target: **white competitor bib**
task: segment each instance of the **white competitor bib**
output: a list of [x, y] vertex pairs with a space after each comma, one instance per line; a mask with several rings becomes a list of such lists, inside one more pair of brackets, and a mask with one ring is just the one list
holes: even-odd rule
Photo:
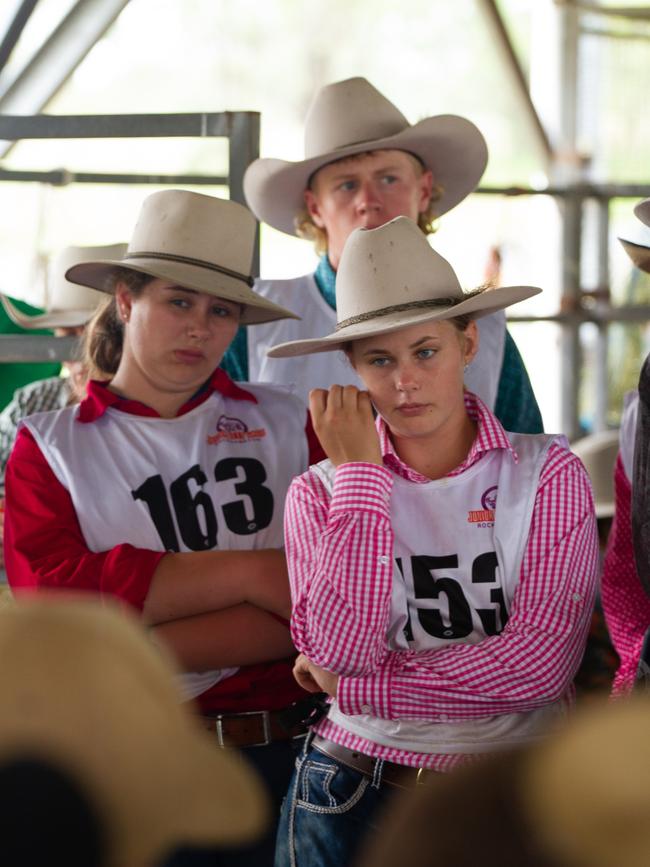
[[[312, 274], [288, 280], [257, 280], [254, 287], [255, 291], [270, 301], [288, 308], [301, 317], [301, 320], [285, 319], [258, 325], [248, 330], [248, 349], [249, 379], [253, 381], [277, 383], [289, 386], [306, 404], [311, 388], [330, 388], [333, 384], [346, 385], [351, 384], [363, 389], [363, 385], [342, 351], [336, 351], [289, 358], [269, 358], [266, 353], [269, 348], [280, 343], [296, 340], [322, 337], [335, 331], [336, 314], [322, 296]], [[467, 388], [478, 395], [490, 409], [494, 409], [503, 362], [505, 343], [505, 314], [501, 311], [475, 320], [480, 334], [479, 351], [467, 370], [464, 377]]]
[[[34, 415], [24, 421], [59, 481], [71, 496], [86, 544], [92, 552], [103, 552], [123, 543], [155, 551], [245, 550], [283, 547], [283, 515], [286, 493], [292, 478], [308, 467], [308, 450], [305, 432], [305, 409], [301, 402], [278, 386], [245, 386], [259, 402], [231, 399], [217, 392], [187, 414], [171, 419], [144, 417], [108, 408], [102, 417], [91, 423], [77, 422], [78, 407]], [[183, 687], [187, 697], [194, 697], [237, 670], [229, 669], [185, 675]]]
[[[475, 644], [502, 631], [508, 619], [508, 611], [520, 575], [540, 473], [549, 447], [554, 441], [568, 447], [565, 438], [508, 434], [519, 459], [516, 464], [511, 454], [502, 448], [488, 453], [463, 474], [419, 484], [394, 476], [391, 506], [395, 562], [390, 618], [387, 639], [390, 650], [421, 651], [440, 649], [456, 643]], [[531, 712], [506, 714], [471, 721], [445, 722], [382, 719], [366, 714], [350, 716], [342, 713], [334, 701], [328, 717], [342, 728], [381, 745], [421, 753], [475, 753], [523, 743], [539, 735], [564, 709], [561, 701]], [[329, 461], [312, 468], [331, 490], [335, 473]]]

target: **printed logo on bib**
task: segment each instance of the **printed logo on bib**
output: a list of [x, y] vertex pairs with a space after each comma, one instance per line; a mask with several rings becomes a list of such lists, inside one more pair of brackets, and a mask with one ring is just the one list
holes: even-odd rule
[[460, 567], [458, 553], [443, 556], [415, 555], [406, 559], [396, 558], [396, 564], [405, 582], [409, 599], [409, 612], [404, 634], [409, 643], [417, 639], [416, 630], [438, 639], [450, 639], [457, 640], [466, 638], [479, 627], [485, 636], [498, 635], [506, 625], [508, 617], [504, 594], [500, 582], [496, 552], [488, 551], [475, 557], [471, 564], [468, 575]]
[[493, 527], [497, 497], [498, 486], [492, 486], [485, 491], [481, 498], [481, 509], [469, 510], [467, 521], [472, 524], [477, 524], [479, 528]]
[[258, 440], [266, 436], [266, 430], [263, 428], [249, 430], [247, 426], [242, 420], [223, 415], [217, 420], [216, 433], [207, 437], [207, 442], [211, 445], [224, 441], [241, 443]]

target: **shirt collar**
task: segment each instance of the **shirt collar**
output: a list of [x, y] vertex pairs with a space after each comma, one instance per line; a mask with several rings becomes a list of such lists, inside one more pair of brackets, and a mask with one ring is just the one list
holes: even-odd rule
[[[517, 463], [518, 458], [502, 425], [477, 395], [465, 390], [464, 399], [467, 415], [478, 424], [477, 434], [467, 455], [460, 465], [446, 475], [455, 477], [473, 466], [485, 453], [495, 449], [506, 449]], [[422, 483], [431, 481], [428, 477], [424, 476], [403, 462], [396, 453], [388, 431], [388, 427], [382, 418], [378, 416], [377, 425], [384, 463], [398, 475], [410, 481]]]
[[[147, 417], [160, 417], [158, 412], [143, 403], [123, 397], [109, 390], [109, 382], [92, 380], [88, 383], [86, 396], [79, 406], [78, 420], [83, 423], [91, 423], [102, 417], [108, 408], [113, 407], [119, 410], [130, 414]], [[217, 368], [196, 394], [179, 409], [177, 417], [185, 414], [202, 403], [215, 392], [236, 400], [246, 400], [257, 403], [256, 397], [251, 393], [245, 390], [231, 380], [229, 376], [222, 369]]]
[[327, 254], [323, 254], [314, 273], [314, 278], [320, 292], [324, 299], [333, 310], [336, 310], [336, 294], [335, 290], [336, 278], [336, 274], [329, 261]]

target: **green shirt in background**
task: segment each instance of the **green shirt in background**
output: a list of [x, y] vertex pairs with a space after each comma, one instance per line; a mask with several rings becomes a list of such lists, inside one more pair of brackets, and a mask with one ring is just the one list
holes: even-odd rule
[[[60, 364], [52, 362], [39, 362], [33, 363], [19, 362], [3, 362], [0, 358], [0, 409], [4, 408], [12, 399], [15, 391], [31, 382], [55, 376], [60, 372]], [[2, 306], [0, 304], [0, 334], [35, 334], [52, 335], [53, 331], [32, 329], [26, 330], [17, 325], [10, 319]], [[30, 315], [40, 314], [44, 312], [22, 301], [11, 298], [12, 303], [16, 305], [21, 312]]]

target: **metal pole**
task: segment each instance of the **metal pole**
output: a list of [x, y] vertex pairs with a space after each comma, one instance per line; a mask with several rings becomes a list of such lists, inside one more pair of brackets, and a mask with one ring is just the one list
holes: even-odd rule
[[[259, 156], [260, 116], [258, 112], [239, 112], [231, 114], [231, 123], [229, 141], [229, 186], [231, 199], [246, 205], [243, 186], [244, 173], [249, 164]], [[258, 223], [252, 271], [253, 275], [259, 275], [260, 264], [259, 259], [259, 225]]]
[[7, 30], [0, 46], [0, 71], [4, 68], [16, 45], [34, 9], [37, 4], [38, 0], [22, 0]]
[[[594, 432], [607, 430], [608, 398], [608, 323], [600, 321], [597, 325], [597, 335], [595, 349], [594, 386]], [[604, 312], [611, 307], [608, 289], [609, 285], [609, 199], [598, 199], [596, 203], [597, 211], [597, 280], [598, 300], [595, 308], [600, 312]]]
[[549, 137], [530, 95], [529, 85], [510, 38], [507, 29], [495, 0], [479, 0], [479, 8], [484, 12], [484, 17], [495, 39], [497, 47], [507, 67], [510, 79], [513, 83], [519, 103], [529, 123], [547, 166], [553, 158], [553, 150]]
[[[580, 179], [580, 167], [578, 163], [576, 150], [577, 132], [577, 90], [578, 68], [579, 14], [573, 5], [564, 3], [556, 6], [560, 44], [559, 111], [561, 138], [564, 164], [556, 167], [567, 177], [567, 187], [575, 186]], [[573, 194], [566, 197], [561, 209], [563, 218], [562, 233], [562, 286], [561, 311], [576, 311], [580, 303], [581, 249], [582, 232], [583, 196], [575, 189]], [[580, 435], [579, 404], [581, 357], [579, 325], [568, 323], [562, 327], [560, 342], [561, 359], [560, 364], [561, 419], [562, 430], [572, 440]]]

